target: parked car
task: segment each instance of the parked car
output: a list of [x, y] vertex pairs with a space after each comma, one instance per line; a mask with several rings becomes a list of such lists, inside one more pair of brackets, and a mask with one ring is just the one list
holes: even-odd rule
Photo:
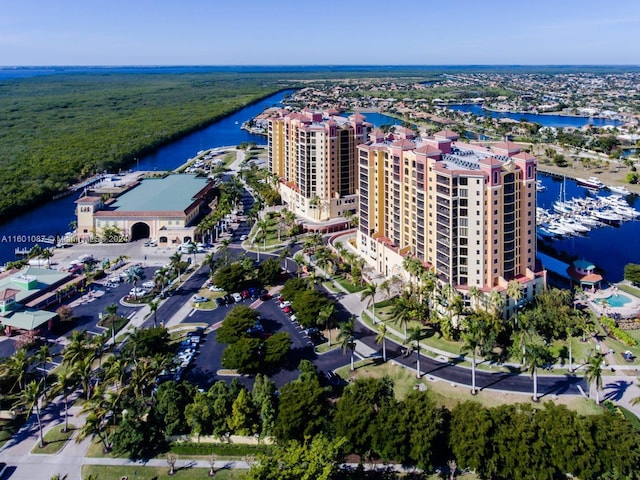
[[311, 336], [319, 334], [319, 329], [315, 327], [305, 328], [304, 333], [307, 334], [309, 336]]
[[146, 292], [144, 289], [140, 288], [132, 288], [129, 293], [130, 296], [138, 297], [143, 296]]
[[215, 285], [210, 285], [209, 288], [210, 291], [215, 292], [221, 292], [225, 290]]
[[245, 299], [249, 297], [250, 295], [248, 290], [244, 290], [240, 292], [242, 299]]
[[291, 302], [287, 301], [283, 301], [285, 302], [281, 302], [279, 306], [280, 306], [281, 309], [283, 309], [291, 306]]
[[240, 240], [243, 241], [247, 240], [247, 235], [244, 235], [244, 234], [240, 236]]
[[216, 297], [215, 300], [216, 305], [218, 306], [222, 306], [226, 304], [224, 297]]
[[257, 297], [258, 295], [258, 289], [254, 287], [250, 288], [249, 288], [248, 292], [251, 297]]
[[264, 294], [260, 296], [260, 300], [265, 301], [269, 300], [271, 297], [268, 293], [266, 294]]
[[241, 294], [236, 292], [237, 293], [233, 293], [232, 295], [234, 302], [238, 303], [242, 301], [243, 299], [242, 295]]
[[292, 312], [292, 310], [290, 306], [286, 306], [283, 308], [283, 312], [288, 314]]
[[233, 304], [235, 301], [234, 297], [230, 294], [226, 294], [224, 297], [226, 304]]
[[204, 297], [205, 296], [194, 295], [192, 299], [193, 302], [196, 303], [203, 303], [208, 301], [208, 298]]

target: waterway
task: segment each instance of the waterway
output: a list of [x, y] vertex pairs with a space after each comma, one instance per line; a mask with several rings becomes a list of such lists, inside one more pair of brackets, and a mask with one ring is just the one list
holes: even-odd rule
[[610, 125], [617, 126], [622, 124], [621, 121], [605, 118], [600, 118], [573, 116], [568, 116], [553, 114], [516, 113], [512, 112], [500, 112], [485, 110], [478, 104], [463, 104], [459, 105], [449, 105], [448, 108], [452, 110], [472, 113], [478, 116], [491, 116], [494, 118], [507, 118], [519, 121], [523, 121], [537, 123], [543, 126], [554, 127], [558, 128], [563, 127], [570, 127], [579, 128], [586, 125], [601, 126]]
[[[194, 157], [198, 151], [221, 146], [237, 145], [243, 142], [254, 142], [260, 145], [266, 144], [266, 137], [252, 134], [240, 128], [241, 124], [272, 106], [280, 105], [284, 97], [291, 94], [294, 90], [285, 90], [246, 107], [200, 130], [188, 135], [137, 160], [132, 169], [143, 171], [163, 171], [175, 169], [188, 159]], [[47, 203], [7, 222], [0, 225], [0, 265], [15, 259], [15, 249], [29, 249], [38, 243], [42, 246], [46, 246], [42, 239], [52, 237], [62, 236], [70, 230], [69, 226], [75, 219], [75, 202], [81, 193], [80, 192]]]
[[[629, 263], [640, 264], [640, 251], [635, 246], [634, 240], [640, 237], [640, 220], [623, 222], [619, 227], [605, 226], [591, 230], [586, 236], [572, 236], [557, 240], [543, 241], [558, 252], [555, 256], [559, 257], [565, 255], [581, 258], [590, 261], [603, 271], [606, 280], [610, 282], [622, 281], [624, 272], [624, 266]], [[544, 191], [538, 193], [538, 206], [543, 208], [552, 209], [553, 202], [559, 199], [560, 191], [563, 184], [563, 179], [540, 174], [539, 178], [546, 187]], [[583, 197], [594, 197], [593, 193], [579, 185], [574, 181], [566, 178], [566, 198]], [[626, 201], [635, 209], [640, 209], [640, 199], [636, 196], [628, 196]], [[597, 194], [603, 196], [609, 195], [608, 191], [601, 191]]]
[[[195, 156], [198, 151], [224, 146], [234, 146], [244, 142], [254, 142], [259, 145], [267, 144], [266, 137], [250, 133], [240, 128], [243, 122], [251, 119], [269, 107], [281, 105], [283, 99], [295, 90], [285, 90], [246, 107], [200, 130], [190, 134], [139, 159], [132, 165], [132, 169], [142, 171], [163, 171], [172, 170], [183, 164], [186, 160]], [[16, 259], [15, 249], [29, 249], [38, 243], [42, 246], [46, 246], [42, 239], [64, 236], [70, 229], [70, 225], [75, 219], [75, 202], [81, 193], [77, 193], [49, 202], [10, 221], [0, 225], [0, 265]], [[377, 126], [384, 124], [399, 124], [401, 120], [376, 112], [364, 114], [367, 121]], [[45, 71], [41, 74], [49, 74]]]
[[[251, 134], [239, 127], [243, 122], [252, 118], [268, 107], [280, 104], [283, 98], [293, 91], [284, 91], [242, 109], [235, 113], [156, 151], [140, 159], [132, 168], [140, 170], [155, 170], [162, 171], [176, 168], [201, 150], [247, 142], [266, 143], [266, 137]], [[619, 228], [605, 227], [590, 231], [588, 237], [573, 237], [554, 241], [550, 244], [559, 251], [571, 256], [577, 256], [591, 261], [604, 270], [607, 280], [617, 281], [622, 279], [624, 266], [628, 263], [640, 263], [640, 250], [624, 247], [631, 239], [640, 238], [640, 220], [623, 223]], [[42, 237], [62, 235], [69, 230], [69, 225], [75, 218], [75, 201], [78, 195], [71, 195], [47, 203], [0, 226], [0, 264], [14, 260], [16, 248], [31, 248]], [[547, 190], [538, 194], [538, 205], [548, 209], [558, 197], [562, 180], [540, 175]], [[378, 113], [365, 113], [366, 120], [376, 125], [401, 123], [397, 119]], [[592, 195], [571, 180], [566, 180], [567, 197]], [[637, 197], [629, 197], [628, 201], [632, 206], [640, 207]], [[576, 121], [576, 117], [556, 117], [563, 119]]]

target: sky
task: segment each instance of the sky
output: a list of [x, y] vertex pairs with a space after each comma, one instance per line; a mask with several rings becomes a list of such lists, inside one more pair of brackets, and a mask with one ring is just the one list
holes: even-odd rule
[[640, 0], [457, 0], [436, 2], [432, 0], [368, 0], [0, 0], [0, 66], [86, 65], [475, 65], [640, 64]]

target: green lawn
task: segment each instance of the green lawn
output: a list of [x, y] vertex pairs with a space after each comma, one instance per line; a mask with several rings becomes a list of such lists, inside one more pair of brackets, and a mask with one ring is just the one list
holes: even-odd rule
[[63, 424], [55, 425], [55, 426], [45, 433], [44, 438], [45, 446], [41, 449], [37, 443], [32, 450], [31, 453], [36, 454], [56, 454], [61, 450], [73, 435], [76, 427], [69, 423], [69, 430], [63, 433], [61, 430], [63, 428]]
[[636, 297], [640, 297], [640, 289], [636, 287], [630, 285], [619, 283], [621, 284], [616, 284], [619, 289], [619, 290]]
[[343, 275], [339, 275], [331, 277], [335, 281], [346, 290], [350, 293], [355, 293], [364, 290], [364, 287], [359, 285], [355, 285], [347, 281]]
[[[442, 380], [433, 381], [424, 376], [420, 379], [416, 378], [414, 369], [404, 368], [392, 362], [382, 363], [380, 359], [366, 359], [355, 364], [355, 369], [352, 373], [349, 366], [343, 367], [336, 372], [344, 379], [355, 379], [361, 377], [381, 378], [386, 375], [394, 380], [396, 398], [401, 399], [420, 384], [425, 385], [427, 390], [438, 404], [450, 409], [454, 408], [457, 404], [467, 400], [472, 400], [486, 407], [494, 407], [506, 404], [523, 403], [530, 402], [530, 394], [503, 393], [484, 389], [474, 396], [470, 394], [470, 387], [458, 386]], [[585, 415], [602, 413], [602, 409], [596, 405], [594, 401], [577, 396], [561, 396], [556, 399], [549, 397], [542, 397], [541, 402], [552, 401], [558, 404], [563, 404], [581, 414]]]
[[[84, 465], [81, 470], [82, 478], [85, 479], [91, 475], [95, 478], [100, 479], [120, 479], [126, 477], [133, 480], [172, 479], [192, 480], [210, 478], [208, 475], [209, 468], [189, 468], [176, 471], [174, 476], [168, 476], [169, 469], [168, 465], [164, 467], [120, 466]], [[216, 472], [214, 479], [218, 480], [237, 479], [241, 479], [247, 470], [231, 469], [221, 469]]]

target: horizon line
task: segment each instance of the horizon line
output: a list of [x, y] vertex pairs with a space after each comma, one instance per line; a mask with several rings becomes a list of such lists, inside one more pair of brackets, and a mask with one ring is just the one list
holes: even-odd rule
[[639, 63], [618, 63], [606, 64], [595, 63], [591, 64], [551, 63], [463, 63], [441, 64], [363, 64], [353, 63], [336, 64], [331, 63], [327, 64], [75, 64], [23, 65], [0, 65], [0, 69], [22, 69], [45, 68], [159, 68], [192, 67], [203, 68], [222, 67], [226, 68], [235, 67], [267, 67], [271, 68], [284, 67], [312, 67], [316, 68], [359, 67], [393, 68], [404, 67], [599, 67], [603, 68], [610, 67], [640, 67]]

